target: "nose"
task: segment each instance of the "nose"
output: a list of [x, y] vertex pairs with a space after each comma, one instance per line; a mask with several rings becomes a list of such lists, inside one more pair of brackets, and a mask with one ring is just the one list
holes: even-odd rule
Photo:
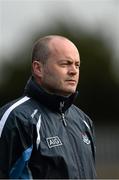
[[69, 70], [69, 74], [74, 75], [76, 75], [79, 71], [79, 67], [78, 69], [75, 65], [71, 65], [73, 66], [70, 66]]

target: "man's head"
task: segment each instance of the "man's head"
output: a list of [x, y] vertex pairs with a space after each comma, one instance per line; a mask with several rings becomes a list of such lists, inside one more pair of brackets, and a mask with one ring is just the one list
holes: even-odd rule
[[47, 36], [40, 39], [34, 44], [32, 56], [32, 71], [37, 83], [48, 92], [66, 96], [70, 95], [76, 91], [77, 83], [78, 85], [79, 76], [80, 58], [79, 53], [76, 47], [71, 41], [64, 37], [55, 35], [51, 35], [53, 36]]

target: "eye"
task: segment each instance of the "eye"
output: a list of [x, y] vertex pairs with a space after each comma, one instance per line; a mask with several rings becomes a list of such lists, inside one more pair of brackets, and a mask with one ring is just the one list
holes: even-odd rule
[[70, 64], [69, 63], [68, 61], [64, 61], [60, 63], [60, 66], [65, 67]]
[[79, 69], [80, 68], [80, 64], [76, 64], [76, 68]]

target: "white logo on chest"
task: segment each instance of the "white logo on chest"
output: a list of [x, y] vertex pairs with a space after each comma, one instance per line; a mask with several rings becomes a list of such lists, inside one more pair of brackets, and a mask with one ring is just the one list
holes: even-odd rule
[[82, 134], [83, 141], [87, 144], [90, 144], [90, 141], [87, 135], [86, 134]]
[[49, 148], [51, 148], [57, 146], [61, 146], [62, 144], [62, 143], [59, 137], [57, 136], [53, 137], [46, 138], [47, 143]]
[[35, 109], [31, 115], [31, 116], [33, 119], [35, 115], [38, 111], [38, 109]]

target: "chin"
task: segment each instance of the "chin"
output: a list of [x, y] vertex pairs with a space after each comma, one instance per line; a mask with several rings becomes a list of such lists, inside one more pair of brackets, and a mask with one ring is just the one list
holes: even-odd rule
[[74, 92], [75, 94], [76, 89], [74, 90], [68, 90], [67, 93], [69, 95], [73, 94]]
[[69, 92], [74, 93], [76, 90], [76, 88], [71, 88], [73, 89], [69, 89]]
[[[59, 93], [62, 94], [64, 96], [68, 96], [76, 92], [76, 88], [67, 88], [69, 87], [65, 88], [67, 87], [60, 89]], [[63, 93], [61, 93], [61, 92], [62, 92]]]

